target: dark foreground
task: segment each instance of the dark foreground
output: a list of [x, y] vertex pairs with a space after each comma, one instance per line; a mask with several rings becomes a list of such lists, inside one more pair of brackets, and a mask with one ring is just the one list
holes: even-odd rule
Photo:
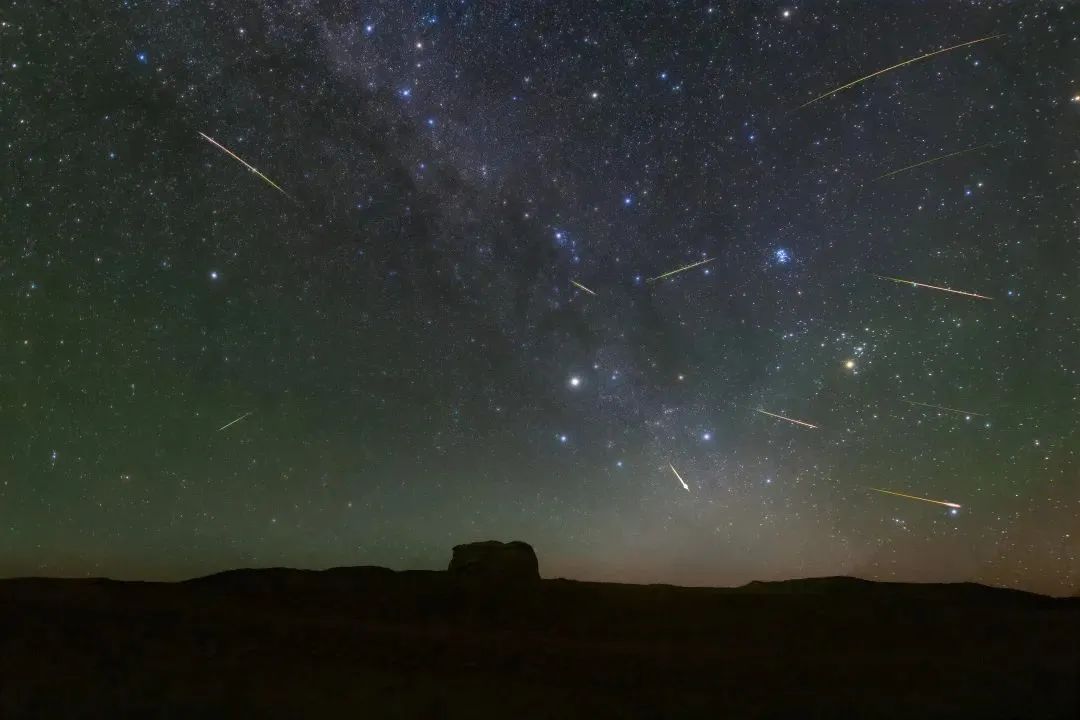
[[930, 586], [867, 583], [843, 578], [760, 584], [729, 590], [607, 585], [554, 580], [514, 585], [466, 582], [444, 573], [348, 568], [319, 573], [285, 570], [238, 571], [178, 584], [36, 579], [0, 581], [0, 717], [114, 717], [586, 718], [881, 717], [1080, 718], [1080, 600], [1059, 600], [973, 585]]

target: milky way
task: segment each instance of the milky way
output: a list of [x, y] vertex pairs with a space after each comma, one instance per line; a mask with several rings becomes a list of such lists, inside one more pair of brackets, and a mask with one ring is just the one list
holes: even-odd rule
[[[796, 576], [851, 574], [880, 580], [977, 581], [1066, 594], [1080, 587], [1080, 252], [1080, 9], [1071, 4], [827, 4], [483, 2], [131, 2], [95, 11], [27, 2], [0, 15], [0, 125], [5, 149], [0, 331], [0, 573], [177, 578], [240, 565], [444, 567], [451, 545], [474, 539], [524, 539], [536, 547], [545, 576], [718, 585]], [[935, 55], [796, 108], [871, 70], [999, 32], [1002, 37]], [[960, 507], [938, 507], [903, 497], [943, 498]], [[202, 138], [210, 136], [274, 186]], [[928, 287], [963, 288], [979, 298], [935, 291]]]

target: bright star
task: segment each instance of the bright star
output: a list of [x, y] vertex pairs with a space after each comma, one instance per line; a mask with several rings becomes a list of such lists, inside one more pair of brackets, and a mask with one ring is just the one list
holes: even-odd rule
[[570, 377], [568, 383], [571, 388], [577, 388], [581, 386], [582, 382], [581, 378], [575, 375]]
[[209, 275], [210, 279], [215, 280], [219, 279], [219, 274], [216, 270], [209, 272]]
[[702, 439], [705, 441], [709, 441], [712, 439], [712, 435], [710, 432], [706, 432], [702, 434]]
[[844, 367], [849, 370], [853, 370], [856, 365], [855, 360], [849, 359], [844, 362]]
[[790, 261], [790, 255], [788, 251], [784, 248], [780, 248], [774, 251], [774, 256], [778, 264], [785, 264]]
[[559, 441], [564, 444], [568, 441], [568, 437], [565, 435], [560, 435], [559, 437]]

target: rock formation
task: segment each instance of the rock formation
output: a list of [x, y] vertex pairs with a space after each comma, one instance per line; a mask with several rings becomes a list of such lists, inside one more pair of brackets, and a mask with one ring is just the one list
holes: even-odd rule
[[453, 555], [448, 567], [450, 574], [496, 580], [527, 581], [535, 581], [540, 579], [536, 554], [529, 544], [519, 541], [504, 543], [497, 541], [485, 541], [458, 545], [453, 548]]

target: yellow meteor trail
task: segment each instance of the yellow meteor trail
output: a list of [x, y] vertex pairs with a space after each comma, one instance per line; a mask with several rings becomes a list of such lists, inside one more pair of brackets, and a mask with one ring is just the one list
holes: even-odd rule
[[950, 408], [943, 406], [919, 402], [907, 400], [903, 400], [903, 402], [914, 405], [923, 406], [965, 415], [980, 416], [985, 416], [985, 414], [981, 413]]
[[874, 182], [891, 177], [909, 170], [945, 159], [972, 152], [1000, 144], [997, 142], [993, 143], [987, 143], [977, 146], [939, 156], [883, 174], [873, 179]]
[[937, 286], [900, 278], [879, 275], [875, 274], [875, 277], [888, 280], [902, 284], [909, 284], [915, 287], [922, 287], [980, 299], [991, 300], [994, 299], [987, 296], [969, 292], [957, 290], [945, 287]]
[[960, 509], [962, 506], [956, 503], [930, 499], [882, 489], [870, 487], [868, 489], [883, 493], [920, 501], [937, 504], [956, 509]]
[[759, 408], [754, 411], [776, 418], [777, 418], [809, 428], [818, 429], [818, 426], [805, 422], [769, 412]]
[[801, 105], [794, 109], [798, 110], [875, 77], [910, 64], [944, 53], [960, 48], [1002, 37], [1004, 33], [985, 37], [955, 45], [912, 58], [862, 77], [836, 88]]
[[227, 148], [219, 143], [211, 137], [200, 131], [199, 134], [206, 140], [223, 151], [243, 165], [267, 183], [286, 197], [294, 202], [296, 201], [279, 186], [271, 180], [264, 174]]
[[652, 278], [647, 279], [647, 282], [651, 283], [665, 278], [685, 271], [713, 261], [713, 258], [707, 258], [707, 259], [687, 265]]
[[252, 414], [252, 411], [249, 411], [218, 429], [218, 433], [219, 432], [239, 422]]
[[669, 463], [670, 468], [685, 490], [689, 491], [690, 489], [676, 469]]
[[597, 296], [597, 293], [588, 288], [574, 280], [569, 280], [573, 285], [586, 292], [593, 296]]

